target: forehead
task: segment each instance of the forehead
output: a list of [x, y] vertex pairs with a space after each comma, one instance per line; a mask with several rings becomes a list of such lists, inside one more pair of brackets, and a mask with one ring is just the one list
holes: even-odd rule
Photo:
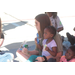
[[40, 22], [35, 19], [35, 22], [39, 23]]
[[72, 53], [74, 52], [69, 48], [67, 51], [67, 52]]
[[50, 33], [49, 29], [47, 28], [44, 29], [45, 32], [49, 32]]

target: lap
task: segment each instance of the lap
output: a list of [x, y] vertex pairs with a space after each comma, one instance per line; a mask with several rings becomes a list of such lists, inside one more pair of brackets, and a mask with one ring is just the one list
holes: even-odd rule
[[27, 61], [28, 62], [33, 62], [37, 61], [36, 58], [39, 57], [43, 57], [41, 56], [35, 55], [31, 55]]
[[38, 55], [38, 51], [34, 50], [33, 51], [29, 51], [29, 53], [27, 54], [21, 52], [23, 51], [18, 49], [16, 53], [17, 56], [23, 61], [28, 60], [31, 55]]
[[49, 61], [47, 62], [56, 62], [56, 59], [51, 58], [47, 60]]

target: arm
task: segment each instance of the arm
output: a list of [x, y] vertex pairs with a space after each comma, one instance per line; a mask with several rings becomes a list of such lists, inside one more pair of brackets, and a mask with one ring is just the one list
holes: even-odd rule
[[4, 41], [5, 40], [1, 38], [0, 41], [0, 47], [1, 47]]
[[29, 51], [27, 52], [31, 55], [39, 55], [39, 51], [35, 50], [31, 51]]
[[59, 28], [58, 27], [57, 32], [59, 32], [63, 30], [63, 27]]
[[37, 44], [37, 47], [42, 51], [43, 48], [44, 47], [39, 44]]
[[52, 47], [52, 51], [47, 47], [44, 49], [49, 52], [51, 55], [55, 57], [57, 53], [57, 47]]
[[59, 32], [63, 30], [64, 29], [59, 17], [57, 15], [57, 18], [55, 20], [57, 28], [57, 32]]
[[37, 48], [38, 48], [42, 51], [43, 48], [44, 47], [39, 44], [37, 44], [37, 38], [35, 38], [35, 41]]

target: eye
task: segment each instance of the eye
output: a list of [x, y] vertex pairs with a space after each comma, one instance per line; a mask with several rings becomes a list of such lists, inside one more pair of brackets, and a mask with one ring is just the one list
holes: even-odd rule
[[47, 34], [46, 31], [45, 34]]
[[70, 56], [70, 53], [69, 54]]

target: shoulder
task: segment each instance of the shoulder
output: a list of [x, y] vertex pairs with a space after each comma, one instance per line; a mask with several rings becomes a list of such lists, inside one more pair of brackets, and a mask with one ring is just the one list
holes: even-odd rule
[[57, 47], [57, 45], [54, 39], [50, 42], [50, 43], [52, 47]]
[[52, 43], [56, 43], [54, 39], [50, 42]]
[[59, 19], [58, 15], [57, 17], [56, 15], [55, 19]]
[[57, 40], [61, 39], [61, 37], [59, 33], [57, 31], [56, 34], [54, 38], [54, 40], [55, 40], [59, 41]]
[[75, 58], [74, 58], [69, 61], [70, 62], [75, 62]]

